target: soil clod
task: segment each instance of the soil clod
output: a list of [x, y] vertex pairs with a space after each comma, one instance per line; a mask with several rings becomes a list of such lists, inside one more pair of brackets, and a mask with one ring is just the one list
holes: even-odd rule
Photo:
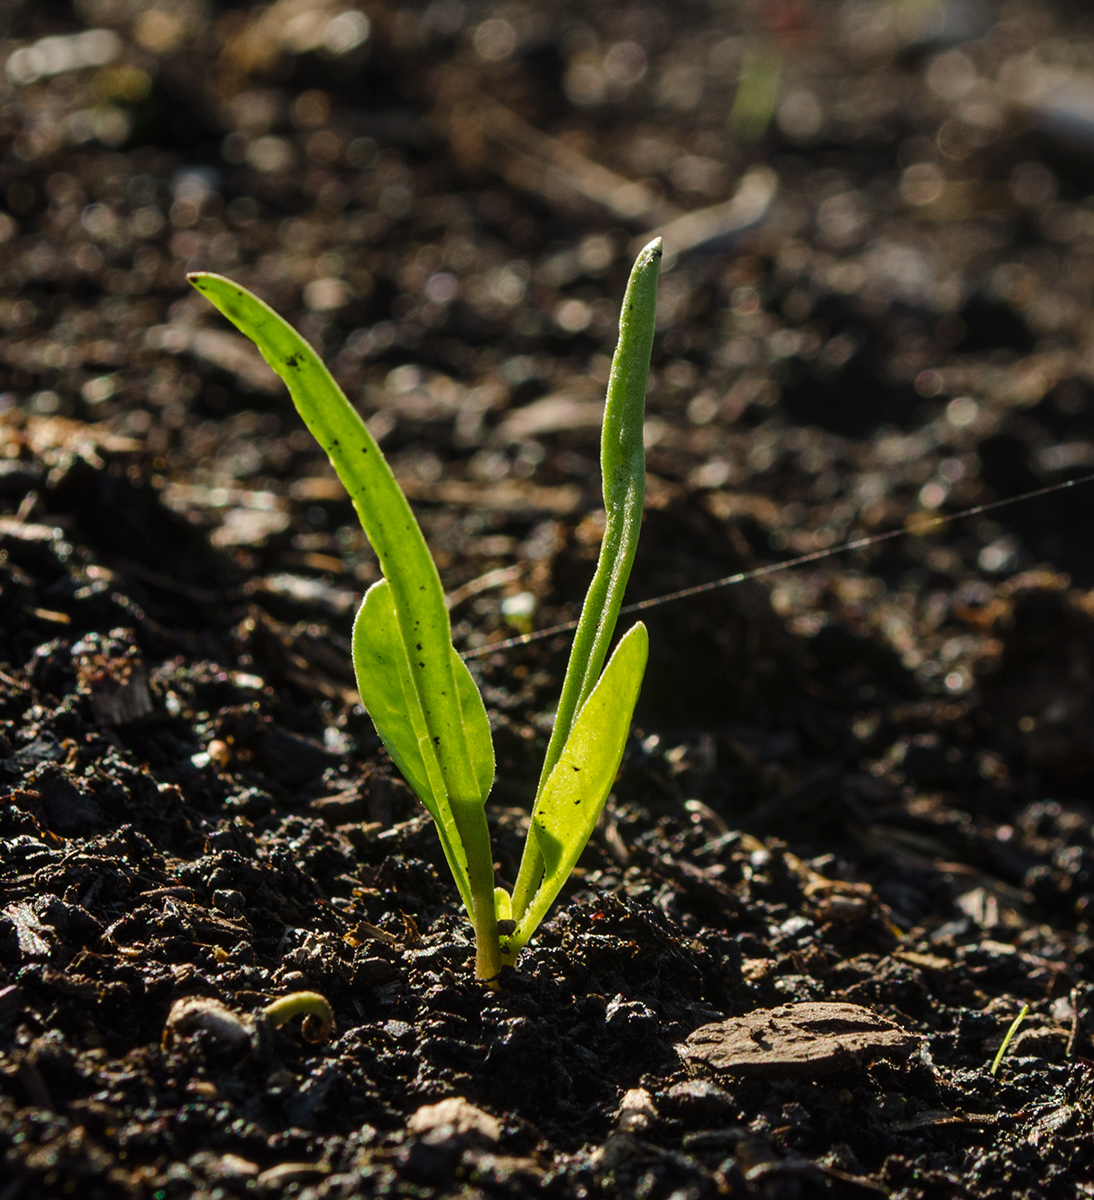
[[864, 1007], [848, 1003], [808, 1002], [755, 1010], [745, 1016], [703, 1026], [692, 1034], [676, 1049], [694, 1070], [720, 1074], [774, 1078], [821, 1074], [848, 1069], [877, 1059], [898, 1060], [911, 1055], [921, 1039]]

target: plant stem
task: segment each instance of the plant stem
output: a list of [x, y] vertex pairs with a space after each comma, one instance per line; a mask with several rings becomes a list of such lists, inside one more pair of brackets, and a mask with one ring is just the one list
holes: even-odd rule
[[[662, 244], [658, 237], [640, 252], [631, 272], [620, 317], [620, 334], [610, 373], [602, 432], [601, 456], [606, 522], [598, 563], [583, 606], [536, 795], [536, 805], [570, 735], [577, 712], [592, 691], [600, 675], [614, 630], [637, 545], [644, 503], [645, 471], [643, 432], [647, 379], [655, 325], [656, 299]], [[512, 897], [513, 918], [519, 923], [541, 883], [544, 862], [535, 838], [530, 829]], [[507, 953], [507, 962], [516, 957]]]
[[479, 979], [492, 982], [501, 971], [502, 962], [494, 894], [494, 877], [492, 851], [484, 809], [480, 807], [477, 811], [469, 809], [462, 813], [458, 810], [453, 810], [458, 831], [466, 853], [473, 906], [472, 916], [476, 945], [475, 975]]

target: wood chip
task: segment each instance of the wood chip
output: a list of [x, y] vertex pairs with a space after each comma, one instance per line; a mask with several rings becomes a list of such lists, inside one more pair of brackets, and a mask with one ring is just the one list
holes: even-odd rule
[[145, 334], [145, 342], [150, 348], [173, 354], [191, 353], [198, 358], [234, 375], [249, 390], [277, 395], [283, 385], [252, 343], [245, 337], [222, 330], [197, 327], [180, 322], [150, 327]]
[[711, 253], [726, 249], [744, 232], [758, 224], [767, 214], [778, 190], [779, 181], [776, 172], [769, 167], [761, 166], [748, 171], [742, 178], [734, 196], [729, 200], [681, 215], [632, 242], [632, 253], [638, 253], [645, 241], [655, 236], [663, 237], [665, 265], [662, 270], [670, 269], [676, 258], [692, 250], [704, 250]]
[[569, 390], [550, 394], [511, 411], [499, 427], [498, 440], [506, 442], [520, 442], [546, 434], [582, 428], [600, 428], [603, 422], [604, 400], [598, 397], [577, 395]]
[[76, 672], [78, 693], [88, 696], [94, 720], [103, 725], [127, 725], [151, 715], [154, 709], [143, 658], [135, 645], [126, 637], [116, 632], [106, 636], [94, 633], [83, 638], [72, 647], [72, 661]]
[[494, 1144], [500, 1139], [502, 1128], [500, 1122], [494, 1117], [473, 1105], [463, 1097], [456, 1096], [419, 1108], [407, 1119], [407, 1127], [410, 1132], [418, 1135], [444, 1133], [467, 1136], [472, 1135], [484, 1142]]
[[570, 515], [579, 509], [582, 499], [581, 489], [576, 485], [536, 485], [523, 480], [503, 480], [494, 484], [482, 484], [459, 480], [443, 480], [436, 483], [426, 483], [400, 474], [399, 482], [407, 496], [413, 500], [454, 505], [466, 505], [480, 509], [492, 510], [501, 509], [511, 514], [544, 512], [562, 516]]
[[962, 1127], [977, 1126], [975, 1127], [991, 1126], [998, 1123], [998, 1117], [994, 1114], [968, 1114], [946, 1110], [928, 1110], [891, 1124], [890, 1129], [895, 1132], [917, 1132], [923, 1129], [955, 1126]]
[[262, 1171], [255, 1180], [259, 1190], [268, 1194], [279, 1193], [291, 1183], [304, 1183], [321, 1178], [328, 1173], [328, 1168], [320, 1163], [290, 1163], [280, 1164]]
[[8, 906], [0, 915], [6, 918], [14, 926], [21, 955], [26, 959], [48, 958], [50, 954], [50, 942], [46, 935], [53, 934], [53, 928], [43, 925], [29, 902], [20, 902]]
[[569, 209], [602, 208], [618, 218], [645, 227], [668, 223], [681, 215], [680, 210], [642, 183], [628, 179], [594, 161], [566, 141], [540, 131], [511, 110], [491, 100], [481, 100], [477, 106], [455, 105], [448, 116], [454, 152], [464, 161], [487, 160], [511, 185], [540, 197], [550, 204]]
[[17, 985], [9, 985], [0, 989], [0, 1023], [4, 1023], [13, 1018], [23, 1009], [24, 997], [22, 990]]
[[893, 953], [891, 957], [895, 959], [926, 971], [943, 972], [953, 970], [953, 965], [951, 960], [936, 955], [912, 951], [898, 951]]
[[905, 1058], [917, 1047], [920, 1038], [864, 1007], [842, 1002], [807, 1002], [754, 1011], [744, 1016], [706, 1025], [693, 1032], [676, 1050], [695, 1072], [772, 1078], [821, 1074], [877, 1059]]

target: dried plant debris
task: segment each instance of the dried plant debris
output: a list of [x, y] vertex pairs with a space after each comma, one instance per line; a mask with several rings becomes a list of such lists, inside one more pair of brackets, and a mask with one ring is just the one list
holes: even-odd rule
[[147, 673], [138, 647], [125, 637], [128, 631], [118, 630], [105, 638], [100, 635], [90, 634], [75, 644], [71, 651], [77, 679], [77, 691], [89, 695], [93, 718], [105, 725], [124, 725], [148, 716], [153, 712], [153, 703], [148, 688]]
[[752, 1011], [744, 1016], [701, 1026], [676, 1049], [694, 1071], [710, 1073], [764, 1078], [809, 1077], [844, 1070], [878, 1060], [899, 1060], [913, 1053], [921, 1038], [864, 1007], [848, 1003], [808, 1002]]
[[163, 1044], [166, 1049], [171, 1049], [180, 1039], [203, 1031], [215, 1042], [227, 1049], [238, 1049], [249, 1044], [252, 1031], [248, 1024], [215, 998], [189, 997], [178, 1000], [173, 1004], [164, 1027]]

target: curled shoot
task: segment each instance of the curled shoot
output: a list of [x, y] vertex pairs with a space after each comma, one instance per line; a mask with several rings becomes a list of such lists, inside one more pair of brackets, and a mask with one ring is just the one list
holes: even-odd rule
[[513, 896], [496, 887], [485, 805], [494, 778], [495, 760], [487, 715], [476, 684], [454, 648], [439, 574], [406, 497], [369, 431], [313, 349], [273, 310], [235, 282], [211, 273], [194, 273], [188, 278], [259, 350], [286, 385], [304, 422], [326, 452], [350, 496], [384, 575], [367, 593], [354, 623], [352, 647], [359, 692], [386, 749], [434, 820], [446, 858], [476, 934], [476, 976], [489, 981], [515, 959], [550, 908], [591, 835], [619, 767], [649, 652], [645, 627], [639, 622], [628, 631], [604, 666], [637, 545], [644, 497], [644, 401], [653, 334], [661, 244], [658, 238], [639, 254], [627, 287], [605, 409], [601, 451], [606, 525], [599, 561], [584, 604], [533, 809], [528, 838]]
[[321, 994], [309, 991], [300, 991], [274, 1000], [263, 1009], [263, 1016], [272, 1028], [278, 1028], [299, 1014], [304, 1018], [301, 1031], [306, 1040], [313, 1043], [321, 1043], [330, 1039], [334, 1026], [334, 1017], [330, 1002]]

